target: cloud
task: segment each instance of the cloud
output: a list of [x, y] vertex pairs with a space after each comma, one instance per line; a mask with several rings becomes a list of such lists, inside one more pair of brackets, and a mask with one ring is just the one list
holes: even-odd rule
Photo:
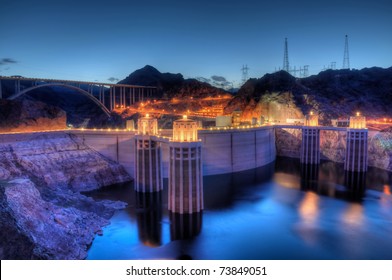
[[211, 80], [207, 78], [201, 77], [196, 77], [195, 79], [201, 82], [207, 83], [211, 83]]
[[232, 83], [228, 81], [225, 77], [216, 75], [212, 75], [214, 76], [211, 76], [212, 81], [212, 85], [218, 87], [225, 89], [233, 88], [232, 87]]
[[113, 82], [119, 81], [119, 79], [114, 77], [110, 77], [109, 79], [108, 77], [108, 81]]
[[4, 58], [0, 60], [0, 65], [13, 64], [17, 63], [17, 61], [13, 59], [9, 58]]
[[214, 81], [219, 82], [227, 82], [226, 78], [225, 78], [221, 76], [214, 75], [212, 77], [211, 75], [211, 79]]
[[195, 79], [201, 82], [203, 82], [211, 84], [213, 86], [221, 88], [228, 90], [232, 88], [233, 88], [233, 83], [228, 81], [225, 77], [216, 75], [212, 75], [210, 79], [202, 77], [196, 77]]

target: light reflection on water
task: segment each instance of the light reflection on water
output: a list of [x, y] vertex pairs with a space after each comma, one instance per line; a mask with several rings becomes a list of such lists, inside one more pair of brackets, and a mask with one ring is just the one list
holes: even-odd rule
[[129, 203], [128, 207], [114, 215], [109, 226], [105, 228], [103, 236], [97, 236], [89, 251], [89, 259], [232, 259], [392, 259], [392, 198], [390, 192], [392, 177], [390, 173], [378, 169], [370, 168], [367, 174], [345, 173], [342, 164], [324, 162], [319, 166], [301, 166], [296, 159], [278, 158], [275, 164], [254, 170], [233, 174], [204, 177], [205, 211], [200, 215], [187, 216], [169, 214], [167, 210], [167, 181], [163, 192], [152, 194], [137, 194], [132, 189], [132, 184], [94, 193], [93, 197], [125, 200]]

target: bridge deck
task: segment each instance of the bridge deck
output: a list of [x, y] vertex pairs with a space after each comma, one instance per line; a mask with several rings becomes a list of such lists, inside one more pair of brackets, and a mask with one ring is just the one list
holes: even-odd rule
[[73, 84], [94, 85], [101, 86], [116, 87], [120, 87], [141, 88], [147, 88], [156, 89], [156, 87], [150, 86], [133, 85], [123, 84], [118, 84], [99, 82], [91, 82], [87, 81], [69, 80], [55, 79], [39, 78], [18, 77], [1, 76], [0, 75], [0, 80], [8, 80], [29, 81], [43, 82], [52, 83], [60, 83]]

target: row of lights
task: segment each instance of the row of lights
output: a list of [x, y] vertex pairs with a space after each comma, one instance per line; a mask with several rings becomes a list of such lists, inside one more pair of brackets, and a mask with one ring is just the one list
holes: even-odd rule
[[236, 126], [220, 127], [210, 127], [209, 130], [225, 130], [242, 129], [246, 129], [255, 128], [263, 126], [264, 125], [257, 124], [259, 125], [250, 125]]
[[81, 128], [68, 128], [68, 130], [73, 130], [90, 131], [114, 131], [118, 132], [122, 131], [126, 132], [133, 131], [135, 130], [128, 129], [110, 128], [105, 129], [101, 128], [99, 129], [95, 128], [91, 129]]

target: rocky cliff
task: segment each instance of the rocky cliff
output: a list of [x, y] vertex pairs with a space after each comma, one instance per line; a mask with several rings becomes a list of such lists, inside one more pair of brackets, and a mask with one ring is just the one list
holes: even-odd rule
[[20, 100], [10, 100], [0, 99], [0, 132], [16, 132], [37, 131], [62, 129], [66, 129], [66, 112], [56, 107], [40, 102], [34, 102], [26, 99]]
[[122, 202], [102, 201], [96, 201], [80, 193], [105, 186], [132, 180], [121, 166], [109, 160], [87, 147], [77, 138], [65, 133], [38, 133], [27, 135], [0, 135], [0, 223], [1, 227], [0, 236], [0, 259], [82, 259], [86, 257], [87, 248], [94, 238], [95, 234], [101, 230], [115, 210], [126, 206]]
[[246, 82], [224, 110], [227, 114], [238, 108], [244, 112], [243, 118], [247, 119], [252, 116], [262, 116], [272, 121], [284, 121], [288, 118], [301, 118], [311, 110], [319, 111], [321, 124], [330, 124], [330, 118], [345, 117], [352, 115], [357, 109], [367, 116], [372, 118], [389, 117], [392, 104], [392, 67], [385, 69], [375, 67], [358, 70], [328, 70], [306, 78], [296, 78], [284, 71], [268, 74], [258, 79], [251, 79]]

